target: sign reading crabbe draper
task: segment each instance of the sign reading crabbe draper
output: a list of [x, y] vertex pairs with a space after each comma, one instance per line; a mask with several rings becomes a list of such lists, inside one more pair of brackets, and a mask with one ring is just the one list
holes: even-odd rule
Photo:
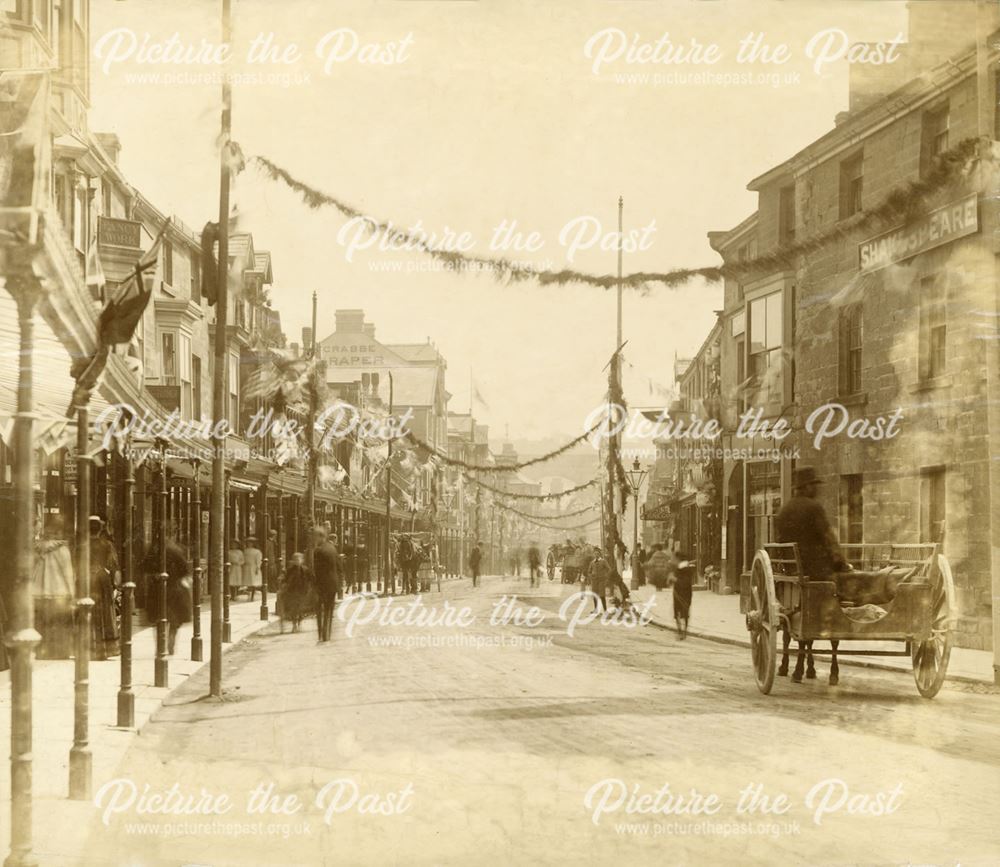
[[913, 222], [870, 239], [859, 244], [859, 268], [861, 273], [873, 271], [978, 231], [978, 217], [977, 194], [973, 194], [932, 211]]

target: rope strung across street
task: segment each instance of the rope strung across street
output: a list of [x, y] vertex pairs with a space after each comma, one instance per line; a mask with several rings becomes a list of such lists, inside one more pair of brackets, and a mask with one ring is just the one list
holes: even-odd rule
[[519, 463], [499, 465], [480, 465], [470, 464], [462, 460], [450, 457], [424, 441], [411, 431], [407, 430], [403, 438], [410, 440], [415, 446], [426, 451], [438, 460], [448, 466], [457, 467], [473, 472], [498, 473], [509, 473], [553, 459], [583, 442], [601, 427], [602, 423], [598, 422], [584, 433], [560, 447], [544, 455]]
[[786, 264], [803, 254], [813, 252], [833, 239], [840, 238], [874, 223], [884, 223], [916, 216], [926, 197], [940, 190], [959, 176], [966, 175], [977, 157], [978, 139], [966, 138], [938, 156], [933, 167], [924, 178], [903, 183], [890, 190], [878, 204], [811, 236], [742, 262], [711, 266], [625, 274], [620, 281], [616, 275], [594, 275], [572, 269], [540, 270], [499, 257], [482, 256], [430, 246], [425, 239], [388, 221], [374, 218], [338, 198], [312, 187], [266, 157], [258, 155], [250, 158], [271, 180], [280, 181], [300, 196], [309, 208], [332, 207], [348, 218], [363, 221], [366, 230], [373, 234], [382, 233], [396, 245], [419, 251], [445, 263], [456, 273], [466, 269], [491, 270], [498, 281], [513, 282], [535, 281], [541, 285], [562, 285], [580, 283], [606, 289], [621, 286], [648, 291], [650, 284], [661, 284], [667, 288], [675, 288], [697, 278], [716, 283], [727, 277], [739, 277], [756, 269], [769, 269]]
[[597, 477], [584, 483], [560, 492], [554, 492], [547, 494], [514, 493], [505, 491], [478, 480], [472, 475], [465, 473], [465, 478], [471, 483], [502, 497], [513, 500], [523, 500], [542, 501], [557, 500], [599, 484]]
[[566, 518], [576, 517], [598, 508], [599, 504], [593, 503], [579, 509], [557, 515], [534, 515], [530, 513], [522, 511], [504, 503], [498, 502], [493, 504], [496, 507], [528, 519], [556, 520]]

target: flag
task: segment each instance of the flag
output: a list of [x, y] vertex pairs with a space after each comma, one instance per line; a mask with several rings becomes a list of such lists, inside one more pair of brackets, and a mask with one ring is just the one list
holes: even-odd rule
[[477, 404], [487, 411], [489, 411], [490, 407], [482, 395], [477, 383], [474, 378], [470, 378], [472, 403], [473, 407]]
[[152, 272], [158, 260], [159, 251], [170, 222], [169, 217], [148, 251], [142, 254], [132, 273], [101, 311], [98, 324], [100, 342], [105, 345], [123, 344], [130, 342], [140, 319], [152, 294], [154, 277]]
[[97, 326], [97, 348], [92, 356], [79, 358], [71, 367], [71, 376], [77, 381], [67, 412], [67, 417], [72, 416], [74, 408], [85, 404], [90, 392], [96, 385], [105, 367], [112, 345], [129, 343], [152, 293], [153, 285], [152, 271], [158, 260], [159, 250], [170, 222], [169, 218], [164, 224], [149, 250], [141, 255], [132, 273], [105, 304], [99, 316]]

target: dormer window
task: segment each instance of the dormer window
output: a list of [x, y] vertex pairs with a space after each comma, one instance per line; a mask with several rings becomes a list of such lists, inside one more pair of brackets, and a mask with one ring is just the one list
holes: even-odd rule
[[779, 195], [779, 207], [778, 220], [779, 244], [786, 245], [794, 243], [796, 230], [795, 197], [795, 191], [794, 184], [781, 188]]

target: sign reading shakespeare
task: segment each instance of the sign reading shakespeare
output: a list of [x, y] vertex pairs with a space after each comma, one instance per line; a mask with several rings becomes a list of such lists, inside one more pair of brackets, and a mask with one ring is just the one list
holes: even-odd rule
[[871, 272], [971, 234], [978, 230], [977, 194], [973, 193], [962, 199], [936, 209], [912, 223], [889, 231], [859, 244], [859, 268], [861, 273]]

